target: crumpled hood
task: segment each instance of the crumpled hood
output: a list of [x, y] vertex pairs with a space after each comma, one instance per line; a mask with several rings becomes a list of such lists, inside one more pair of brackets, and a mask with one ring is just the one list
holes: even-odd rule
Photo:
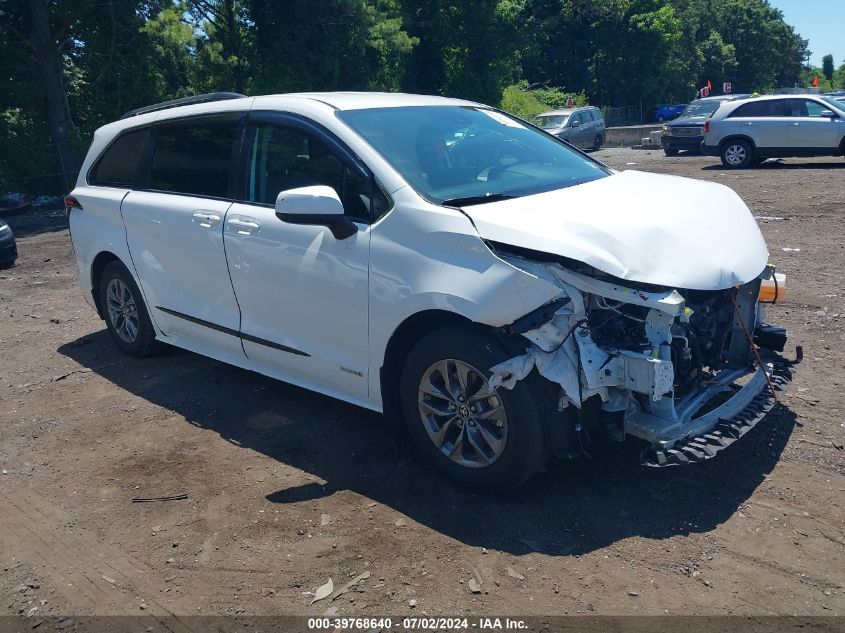
[[723, 289], [750, 281], [762, 272], [768, 261], [768, 252], [760, 230], [746, 205], [734, 191], [722, 185], [684, 178], [633, 171], [626, 171], [591, 182], [559, 190], [508, 200], [464, 207], [483, 239], [561, 256], [580, 261], [621, 279], [678, 288], [709, 290]]

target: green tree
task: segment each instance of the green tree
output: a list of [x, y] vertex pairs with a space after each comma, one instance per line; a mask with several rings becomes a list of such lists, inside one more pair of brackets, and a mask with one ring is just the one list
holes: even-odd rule
[[[78, 12], [79, 3], [64, 1], [46, 3], [41, 0], [3, 0], [0, 4], [0, 31], [23, 50], [25, 57], [16, 56], [16, 61], [23, 64], [35, 78], [39, 96], [38, 109], [43, 115], [46, 125], [47, 137], [41, 142], [52, 145], [56, 159], [53, 168], [67, 188], [78, 165], [78, 159], [73, 147], [75, 136], [75, 127], [68, 101], [65, 56], [74, 44], [75, 29], [79, 21]], [[34, 114], [30, 111], [6, 119], [19, 127], [24, 122]]]
[[404, 4], [409, 33], [419, 39], [419, 45], [411, 52], [402, 86], [404, 90], [429, 94], [444, 94], [492, 104], [498, 103], [506, 86], [519, 77], [519, 33], [517, 27], [522, 4], [513, 0], [405, 0]]
[[698, 73], [699, 85], [705, 85], [708, 80], [715, 86], [720, 86], [726, 82], [732, 82], [738, 68], [736, 58], [736, 50], [734, 44], [726, 44], [719, 33], [714, 30], [698, 47], [700, 63], [700, 69]]
[[826, 54], [822, 59], [822, 72], [824, 76], [829, 82], [833, 83], [834, 67], [834, 62], [832, 54]]
[[257, 50], [257, 66], [254, 71], [254, 87], [261, 92], [308, 90], [337, 90], [396, 89], [404, 58], [417, 41], [404, 33], [398, 6], [394, 0], [325, 0], [316, 12], [314, 3], [304, 0], [290, 0], [282, 4], [269, 0], [250, 0], [248, 12], [254, 25]]
[[186, 0], [185, 4], [196, 31], [198, 31], [195, 65], [198, 71], [192, 80], [192, 87], [203, 92], [220, 91], [247, 92], [251, 87], [250, 77], [254, 52], [254, 37], [250, 25], [247, 7], [243, 0]]

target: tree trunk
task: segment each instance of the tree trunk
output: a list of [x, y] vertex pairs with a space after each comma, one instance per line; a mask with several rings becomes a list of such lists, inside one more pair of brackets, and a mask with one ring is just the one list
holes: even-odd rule
[[48, 10], [44, 0], [25, 0], [31, 27], [31, 41], [35, 49], [34, 53], [43, 89], [47, 127], [52, 143], [56, 145], [61, 182], [66, 191], [72, 188], [78, 166], [77, 158], [70, 144], [70, 133], [72, 123], [67, 105], [67, 95], [65, 91], [61, 48], [51, 32]]

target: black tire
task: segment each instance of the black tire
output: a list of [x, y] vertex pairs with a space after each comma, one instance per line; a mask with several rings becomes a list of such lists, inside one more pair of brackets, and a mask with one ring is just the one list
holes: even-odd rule
[[597, 134], [594, 139], [594, 143], [593, 144], [592, 149], [598, 151], [601, 147], [603, 143], [603, 138], [601, 134]]
[[664, 147], [664, 152], [667, 157], [673, 157], [678, 156], [679, 152], [679, 150], [674, 148]]
[[739, 139], [725, 141], [720, 148], [720, 158], [723, 165], [729, 169], [740, 169], [747, 168], [753, 164], [754, 160], [754, 153], [752, 145], [747, 141]]
[[[441, 361], [453, 359], [471, 366], [488, 378], [490, 367], [512, 357], [495, 337], [476, 326], [456, 325], [436, 330], [420, 340], [407, 357], [401, 374], [400, 394], [403, 417], [411, 440], [420, 454], [442, 474], [459, 485], [486, 492], [503, 492], [518, 487], [542, 469], [549, 457], [544, 437], [539, 405], [526, 380], [519, 381], [511, 391], [500, 387], [490, 397], [476, 400], [473, 406], [490, 411], [500, 403], [506, 417], [503, 447], [491, 463], [473, 467], [462, 464], [446, 455], [430, 436], [425, 425], [437, 424], [434, 415], [423, 418], [420, 402], [421, 380]], [[489, 418], [483, 425], [487, 433], [469, 427], [483, 424], [471, 418], [458, 419], [458, 411], [449, 414], [455, 421], [449, 431], [456, 438], [442, 450], [459, 445], [461, 450], [454, 451], [461, 460], [465, 454], [480, 454], [475, 449], [486, 434], [500, 429], [489, 424]], [[459, 443], [457, 436], [467, 437], [466, 444]], [[461, 401], [469, 405], [474, 399], [468, 398]], [[445, 399], [439, 399], [434, 404], [445, 404]], [[474, 443], [469, 438], [469, 433], [476, 438]], [[484, 448], [493, 444], [483, 443]], [[466, 382], [472, 382], [472, 375]]]
[[[109, 334], [122, 352], [130, 356], [143, 357], [152, 355], [159, 351], [160, 345], [155, 339], [155, 333], [140, 291], [131, 275], [124, 265], [118, 261], [114, 261], [105, 266], [101, 276], [99, 292], [100, 304]], [[110, 309], [110, 286], [114, 281], [116, 289], [120, 289], [120, 296], [126, 299], [126, 305], [134, 304], [136, 319], [130, 319], [138, 324], [134, 327], [135, 337], [128, 336], [127, 330], [123, 329], [121, 335], [122, 324], [128, 318], [124, 315], [121, 321], [121, 316]]]

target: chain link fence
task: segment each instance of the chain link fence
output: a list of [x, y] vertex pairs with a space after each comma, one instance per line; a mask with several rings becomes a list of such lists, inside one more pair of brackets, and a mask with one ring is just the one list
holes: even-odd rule
[[626, 106], [618, 107], [606, 106], [601, 108], [605, 122], [607, 127], [613, 127], [634, 125], [638, 125], [644, 123], [643, 112], [641, 106]]

